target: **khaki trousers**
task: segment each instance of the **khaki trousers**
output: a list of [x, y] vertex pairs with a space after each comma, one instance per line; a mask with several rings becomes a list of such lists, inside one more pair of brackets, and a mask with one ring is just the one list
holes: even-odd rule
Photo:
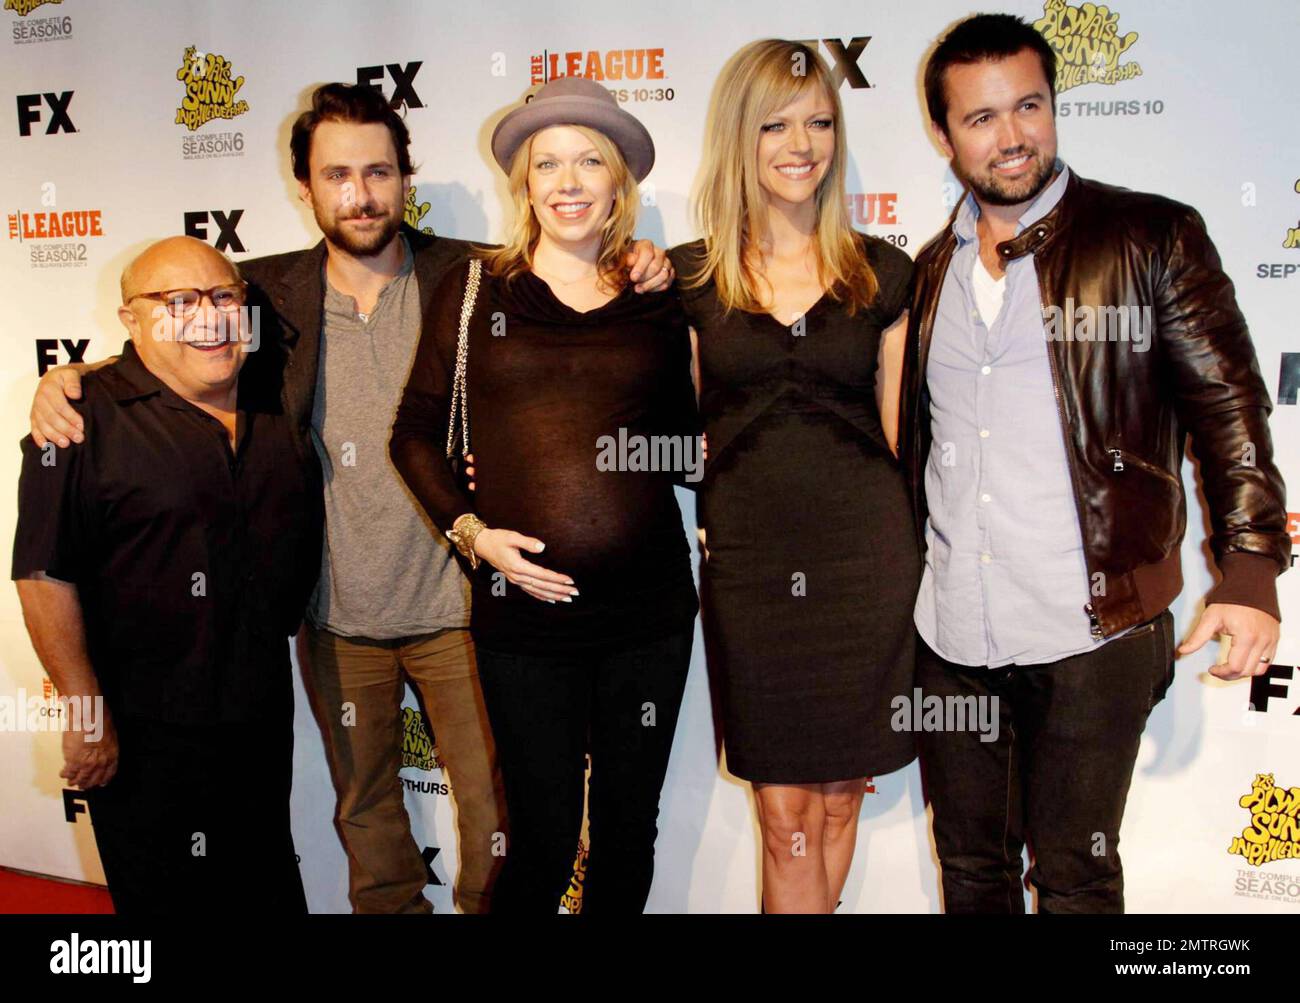
[[390, 640], [344, 637], [305, 623], [297, 645], [310, 700], [322, 732], [337, 801], [336, 824], [348, 858], [350, 897], [355, 913], [429, 913], [433, 907], [422, 894], [428, 878], [421, 852], [412, 836], [399, 773], [403, 743], [402, 699], [406, 680], [414, 687], [452, 786], [457, 821], [460, 870], [455, 882], [455, 901], [464, 913], [487, 913], [491, 887], [502, 859], [492, 853], [505, 829], [505, 801], [493, 742], [481, 693], [473, 643], [467, 629], [449, 629], [418, 637]]

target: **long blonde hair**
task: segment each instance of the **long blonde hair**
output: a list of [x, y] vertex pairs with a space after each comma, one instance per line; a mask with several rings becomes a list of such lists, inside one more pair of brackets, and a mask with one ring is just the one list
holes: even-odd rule
[[[597, 265], [600, 282], [610, 292], [620, 291], [627, 281], [625, 258], [632, 241], [636, 226], [639, 200], [637, 184], [616, 144], [600, 131], [582, 125], [572, 125], [590, 141], [610, 171], [614, 187], [614, 198], [609, 217], [601, 227], [601, 242]], [[534, 134], [520, 145], [513, 156], [508, 174], [508, 185], [514, 211], [507, 240], [502, 247], [483, 253], [490, 273], [509, 282], [532, 268], [534, 251], [542, 230], [529, 198], [528, 178]]]
[[758, 142], [765, 119], [794, 100], [808, 87], [821, 86], [833, 106], [834, 150], [830, 166], [815, 194], [817, 221], [813, 244], [822, 283], [831, 299], [847, 305], [850, 315], [869, 306], [878, 292], [878, 281], [862, 250], [848, 214], [845, 191], [847, 154], [841, 104], [828, 68], [816, 52], [802, 43], [769, 38], [745, 45], [728, 60], [717, 79], [710, 100], [705, 139], [705, 155], [694, 199], [697, 225], [705, 237], [706, 255], [701, 270], [685, 279], [687, 287], [698, 287], [713, 278], [719, 300], [725, 308], [763, 313], [758, 285], [764, 279], [747, 264], [747, 256], [766, 235], [766, 198], [759, 181]]

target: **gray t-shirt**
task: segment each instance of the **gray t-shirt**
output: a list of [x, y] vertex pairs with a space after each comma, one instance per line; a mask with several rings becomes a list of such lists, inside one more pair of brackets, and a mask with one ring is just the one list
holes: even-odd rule
[[468, 625], [469, 584], [451, 555], [449, 541], [431, 525], [390, 461], [388, 449], [391, 428], [420, 335], [419, 289], [410, 248], [402, 238], [406, 256], [400, 273], [384, 287], [372, 312], [364, 317], [357, 312], [355, 300], [331, 287], [326, 276], [320, 360], [312, 419], [313, 440], [323, 468], [326, 528], [320, 578], [308, 612], [312, 623], [338, 634], [388, 640]]

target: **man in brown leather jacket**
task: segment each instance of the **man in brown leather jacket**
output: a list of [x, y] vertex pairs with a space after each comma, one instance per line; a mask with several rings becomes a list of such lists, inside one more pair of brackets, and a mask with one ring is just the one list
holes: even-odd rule
[[918, 685], [925, 696], [982, 708], [965, 719], [998, 722], [983, 732], [923, 729], [919, 735], [948, 912], [1024, 912], [1021, 853], [1028, 840], [1041, 912], [1115, 912], [1124, 909], [1119, 827], [1145, 721], [1173, 679], [1174, 639], [1169, 605], [1182, 589], [1179, 551], [1187, 520], [1180, 466], [1189, 435], [1211, 515], [1210, 547], [1222, 578], [1180, 654], [1195, 651], [1218, 633], [1232, 636], [1230, 658], [1210, 671], [1224, 680], [1259, 674], [1269, 666], [1280, 634], [1275, 577], [1290, 564], [1283, 484], [1272, 459], [1268, 396], [1244, 319], [1199, 214], [1178, 202], [1081, 179], [1056, 157], [1054, 53], [1038, 33], [1014, 15], [978, 15], [954, 27], [926, 64], [925, 87], [932, 129], [968, 192], [950, 223], [919, 255], [903, 375], [900, 456], [912, 490], [927, 562], [917, 603]]

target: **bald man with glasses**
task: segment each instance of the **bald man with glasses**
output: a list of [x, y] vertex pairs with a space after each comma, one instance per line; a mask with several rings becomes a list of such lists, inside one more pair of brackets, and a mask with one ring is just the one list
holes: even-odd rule
[[25, 438], [12, 572], [35, 651], [59, 692], [97, 710], [89, 725], [63, 733], [64, 780], [85, 790], [106, 879], [118, 913], [139, 915], [186, 911], [302, 913], [306, 908], [289, 826], [293, 697], [288, 647], [318, 574], [323, 513], [318, 461], [300, 447], [278, 401], [279, 349], [257, 345], [255, 320], [245, 307], [245, 287], [233, 263], [202, 241], [177, 236], [151, 245], [123, 271], [119, 318], [131, 337], [118, 359], [85, 375], [77, 409], [86, 423], [85, 441], [57, 451]]

